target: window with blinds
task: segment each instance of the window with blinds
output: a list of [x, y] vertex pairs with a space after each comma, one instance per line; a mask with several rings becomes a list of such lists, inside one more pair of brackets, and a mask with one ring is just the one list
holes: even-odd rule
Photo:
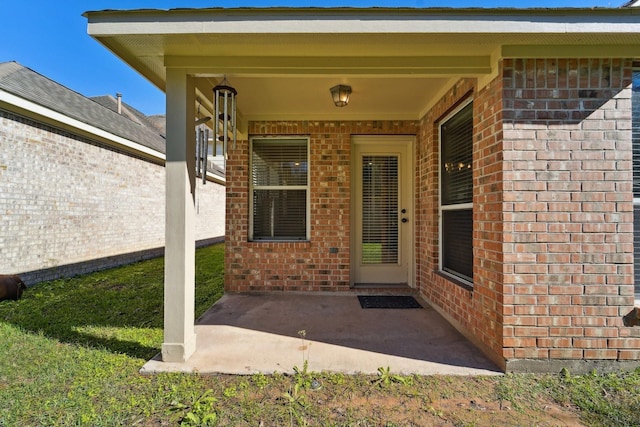
[[309, 187], [308, 138], [278, 138], [260, 139], [256, 138], [251, 140], [251, 215], [251, 222], [250, 239], [255, 240], [308, 240], [308, 223]]
[[362, 157], [362, 206], [362, 256], [361, 263], [366, 264], [397, 264], [399, 251], [398, 204], [399, 189], [398, 174], [398, 157], [394, 155], [368, 155]]
[[441, 254], [441, 270], [457, 277], [469, 283], [473, 283], [473, 228], [472, 205], [473, 191], [472, 178], [473, 109], [470, 103], [441, 124], [440, 129], [440, 182]]
[[634, 281], [636, 300], [640, 299], [640, 63], [634, 63], [634, 68], [632, 76], [632, 133], [633, 179], [634, 228]]

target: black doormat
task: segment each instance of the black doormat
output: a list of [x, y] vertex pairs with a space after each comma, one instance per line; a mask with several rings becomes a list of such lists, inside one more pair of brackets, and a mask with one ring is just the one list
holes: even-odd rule
[[402, 309], [417, 308], [423, 308], [414, 297], [410, 296], [358, 296], [359, 303], [363, 309], [376, 308]]

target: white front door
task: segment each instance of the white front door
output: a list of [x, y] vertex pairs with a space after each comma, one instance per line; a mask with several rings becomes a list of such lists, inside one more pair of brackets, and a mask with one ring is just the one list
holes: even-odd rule
[[380, 284], [412, 286], [413, 246], [413, 214], [412, 157], [413, 137], [374, 137], [360, 136], [353, 138], [352, 196], [354, 213], [352, 224], [352, 282], [356, 285]]

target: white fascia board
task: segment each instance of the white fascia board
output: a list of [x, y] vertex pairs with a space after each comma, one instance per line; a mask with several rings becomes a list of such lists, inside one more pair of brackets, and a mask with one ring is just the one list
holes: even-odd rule
[[628, 9], [624, 13], [609, 9], [602, 11], [569, 10], [551, 11], [544, 13], [534, 10], [525, 12], [517, 11], [511, 13], [481, 13], [463, 10], [456, 13], [397, 13], [381, 11], [377, 13], [337, 12], [332, 14], [325, 11], [304, 10], [296, 14], [256, 9], [240, 13], [231, 9], [227, 14], [203, 10], [199, 13], [184, 14], [168, 12], [131, 13], [126, 11], [103, 14], [99, 12], [89, 13], [88, 33], [93, 36], [122, 35], [213, 34], [355, 34], [382, 33], [446, 34], [557, 33], [591, 33], [595, 32], [624, 33], [640, 30], [639, 16]]
[[116, 135], [80, 121], [12, 94], [4, 91], [0, 90], [0, 105], [5, 104], [10, 107], [11, 106], [17, 107], [20, 111], [29, 113], [37, 119], [44, 119], [51, 124], [54, 122], [66, 128], [72, 128], [77, 130], [86, 135], [87, 134], [93, 135], [102, 141], [110, 142], [118, 146], [122, 146], [128, 149], [164, 162], [166, 157], [163, 153], [122, 137]]
[[226, 178], [216, 174], [209, 171], [207, 171], [206, 178], [207, 176], [207, 181], [213, 182], [217, 184], [225, 186], [226, 184]]

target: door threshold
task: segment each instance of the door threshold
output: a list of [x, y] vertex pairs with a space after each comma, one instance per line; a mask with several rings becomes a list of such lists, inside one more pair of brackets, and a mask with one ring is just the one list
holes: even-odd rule
[[417, 289], [409, 287], [407, 283], [386, 284], [376, 283], [355, 283], [350, 288], [358, 294], [367, 295], [397, 295], [401, 296], [408, 295], [412, 296], [417, 295]]
[[379, 288], [390, 289], [394, 288], [403, 289], [411, 289], [407, 283], [394, 283], [390, 284], [382, 283], [356, 283], [352, 285], [352, 289], [381, 289]]

